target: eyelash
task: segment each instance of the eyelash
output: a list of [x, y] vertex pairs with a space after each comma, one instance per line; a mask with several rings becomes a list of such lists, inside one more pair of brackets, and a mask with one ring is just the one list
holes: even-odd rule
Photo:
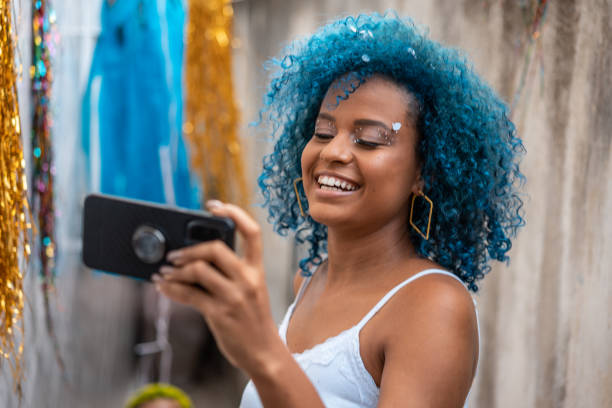
[[[382, 145], [382, 144], [371, 142], [365, 141], [361, 139], [353, 139], [354, 143], [364, 148], [368, 149], [372, 149]], [[315, 131], [314, 135], [317, 139], [324, 140], [326, 141], [331, 139], [335, 136], [333, 135], [322, 133], [316, 133]]]

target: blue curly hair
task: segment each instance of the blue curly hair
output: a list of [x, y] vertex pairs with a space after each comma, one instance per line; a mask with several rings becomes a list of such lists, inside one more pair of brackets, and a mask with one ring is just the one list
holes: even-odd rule
[[[401, 18], [392, 11], [383, 15], [375, 14], [343, 18], [323, 26], [311, 36], [288, 45], [270, 64], [274, 69], [259, 118], [270, 122], [275, 143], [273, 152], [264, 158], [263, 170], [258, 182], [275, 231], [283, 235], [295, 230], [297, 242], [308, 244], [308, 256], [300, 261], [300, 269], [306, 277], [312, 267], [320, 264], [327, 249], [327, 228], [307, 216], [301, 215], [294, 189], [294, 180], [301, 176], [301, 153], [313, 134], [315, 121], [325, 94], [332, 83], [340, 78], [344, 84], [344, 100], [368, 77], [375, 75], [386, 77], [413, 94], [417, 106], [413, 107], [419, 139], [417, 149], [424, 186], [423, 191], [435, 204], [428, 241], [408, 226], [414, 246], [419, 254], [454, 272], [473, 292], [478, 290], [477, 282], [490, 270], [489, 260], [510, 261], [507, 253], [518, 228], [524, 224], [519, 189], [525, 180], [518, 166], [524, 148], [509, 117], [508, 107], [484, 81], [479, 78], [463, 55], [428, 38], [426, 32], [409, 19]], [[429, 208], [425, 206], [412, 217], [426, 227]]]

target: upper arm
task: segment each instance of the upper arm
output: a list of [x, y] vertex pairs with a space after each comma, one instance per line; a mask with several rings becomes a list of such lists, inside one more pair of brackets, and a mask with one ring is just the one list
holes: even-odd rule
[[384, 364], [381, 379], [379, 407], [401, 406], [412, 407], [462, 407], [472, 382], [478, 356], [478, 337], [475, 310], [471, 297], [459, 283], [442, 276], [432, 276], [415, 281], [409, 293], [404, 293], [393, 306], [395, 319], [384, 339]]

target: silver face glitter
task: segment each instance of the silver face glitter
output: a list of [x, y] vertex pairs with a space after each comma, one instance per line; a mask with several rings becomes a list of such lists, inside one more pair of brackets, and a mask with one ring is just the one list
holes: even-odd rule
[[[385, 127], [385, 128], [373, 125], [356, 126], [350, 135], [352, 141], [357, 145], [368, 147], [373, 147], [383, 145], [391, 145], [395, 136]], [[315, 125], [315, 136], [321, 139], [333, 139], [338, 133], [335, 123], [331, 120], [324, 118], [317, 118]]]
[[352, 135], [354, 143], [360, 145], [369, 147], [373, 147], [381, 145], [391, 145], [393, 138], [387, 129], [376, 126], [365, 126], [361, 127], [357, 127]]
[[401, 128], [401, 126], [402, 126], [400, 122], [395, 122], [393, 123], [392, 124], [392, 128], [394, 132], [398, 132]]

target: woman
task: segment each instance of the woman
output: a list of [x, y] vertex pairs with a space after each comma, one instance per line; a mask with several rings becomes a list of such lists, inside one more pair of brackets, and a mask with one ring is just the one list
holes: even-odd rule
[[[290, 45], [276, 63], [279, 67], [266, 94], [264, 114], [273, 124], [276, 141], [274, 152], [265, 159], [260, 184], [271, 219], [280, 234], [296, 229], [298, 239], [310, 245], [309, 256], [300, 263], [301, 273], [295, 279], [296, 297], [278, 331], [271, 318], [262, 264], [262, 245], [258, 226], [244, 211], [230, 204], [210, 202], [207, 208], [216, 215], [233, 218], [245, 242], [245, 255], [241, 258], [219, 242], [205, 243], [168, 254], [172, 266], [162, 267], [157, 288], [171, 299], [196, 307], [203, 314], [227, 358], [251, 377], [240, 406], [295, 407], [427, 406], [447, 407], [464, 405], [478, 362], [478, 329], [476, 311], [466, 287], [474, 292], [491, 259], [505, 261], [517, 228], [523, 224], [516, 184], [522, 179], [517, 163], [522, 147], [502, 101], [473, 72], [461, 55], [428, 39], [413, 23], [391, 14], [342, 19], [322, 27], [313, 36]], [[187, 285], [196, 281], [206, 292]]]

